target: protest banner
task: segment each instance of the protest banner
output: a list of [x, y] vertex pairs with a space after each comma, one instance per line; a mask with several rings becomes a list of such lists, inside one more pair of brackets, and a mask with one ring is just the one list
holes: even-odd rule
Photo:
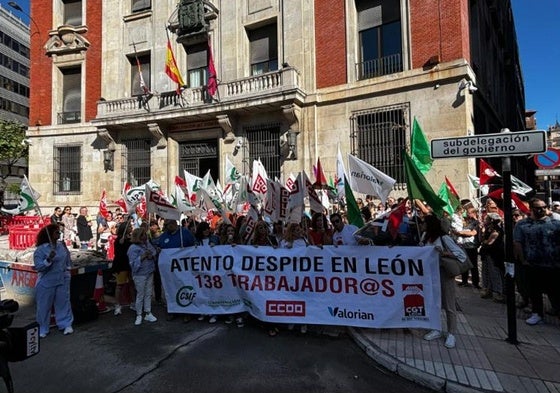
[[168, 311], [172, 313], [208, 314], [214, 315], [247, 312], [259, 320], [284, 323], [339, 325], [378, 328], [441, 328], [439, 266], [437, 253], [433, 247], [403, 247], [333, 246], [280, 249], [242, 245], [163, 249], [158, 262], [167, 299]]

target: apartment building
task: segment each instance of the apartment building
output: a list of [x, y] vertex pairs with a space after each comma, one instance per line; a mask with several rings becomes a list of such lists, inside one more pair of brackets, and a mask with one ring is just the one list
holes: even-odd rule
[[[285, 178], [304, 169], [311, 178], [318, 157], [327, 176], [335, 176], [337, 150], [355, 155], [396, 179], [395, 195], [406, 195], [402, 151], [409, 146], [412, 121], [416, 117], [428, 139], [499, 132], [501, 128], [524, 130], [524, 92], [510, 1], [487, 0], [172, 0], [83, 1], [67, 0], [33, 0], [31, 14], [41, 31], [31, 39], [30, 158], [30, 182], [40, 191], [43, 205], [97, 205], [102, 188], [107, 190], [109, 199], [118, 199], [123, 183], [140, 184], [152, 179], [169, 191], [175, 177], [185, 170], [202, 177], [209, 169], [215, 179], [223, 180], [226, 155], [241, 172], [249, 173], [254, 159], [261, 159], [270, 177]], [[438, 159], [427, 177], [436, 190], [447, 175], [465, 198], [469, 195], [467, 173], [476, 174], [476, 159]], [[179, 87], [165, 72], [168, 38], [184, 83]], [[526, 161], [513, 160], [515, 175], [525, 179]]]
[[[9, 9], [3, 8], [0, 4], [0, 120], [14, 121], [27, 125], [29, 113], [29, 77], [30, 59], [29, 46], [30, 36], [29, 27]], [[19, 195], [10, 191], [9, 185], [20, 183], [21, 177], [27, 172], [27, 163], [25, 159], [0, 161], [0, 205], [17, 203]]]

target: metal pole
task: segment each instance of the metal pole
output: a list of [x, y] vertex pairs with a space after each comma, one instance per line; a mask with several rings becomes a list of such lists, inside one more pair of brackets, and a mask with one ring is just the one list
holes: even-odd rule
[[[514, 267], [513, 258], [513, 229], [511, 187], [511, 164], [510, 157], [504, 157], [502, 160], [503, 186], [504, 216], [505, 260], [506, 273], [505, 276], [506, 300], [507, 310], [508, 336], [506, 341], [513, 345], [518, 345], [517, 334], [515, 296]], [[501, 130], [502, 133], [510, 133], [509, 129], [506, 128]]]

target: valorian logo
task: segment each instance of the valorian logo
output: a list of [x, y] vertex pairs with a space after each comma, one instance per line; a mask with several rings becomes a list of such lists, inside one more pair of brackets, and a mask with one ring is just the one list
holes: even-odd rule
[[196, 292], [192, 286], [182, 286], [177, 292], [176, 297], [176, 301], [179, 306], [183, 307], [187, 307], [192, 304], [196, 296]]
[[266, 301], [266, 316], [287, 316], [291, 317], [295, 316], [300, 317], [304, 317], [306, 314], [305, 301], [291, 301], [271, 300]]
[[370, 312], [365, 312], [359, 309], [355, 310], [349, 310], [345, 308], [333, 307], [328, 306], [328, 310], [331, 317], [345, 319], [368, 320], [374, 320], [375, 318], [374, 314]]

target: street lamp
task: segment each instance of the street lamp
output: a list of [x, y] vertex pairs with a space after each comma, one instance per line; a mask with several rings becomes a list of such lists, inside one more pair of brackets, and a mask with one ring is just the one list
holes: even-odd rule
[[32, 23], [33, 23], [36, 29], [36, 32], [35, 31], [32, 35], [36, 33], [39, 34], [40, 36], [40, 30], [37, 24], [30, 14], [29, 14], [21, 8], [21, 7], [17, 2], [13, 1], [9, 1], [8, 4], [11, 7], [17, 11], [21, 12], [22, 13], [29, 18]]

